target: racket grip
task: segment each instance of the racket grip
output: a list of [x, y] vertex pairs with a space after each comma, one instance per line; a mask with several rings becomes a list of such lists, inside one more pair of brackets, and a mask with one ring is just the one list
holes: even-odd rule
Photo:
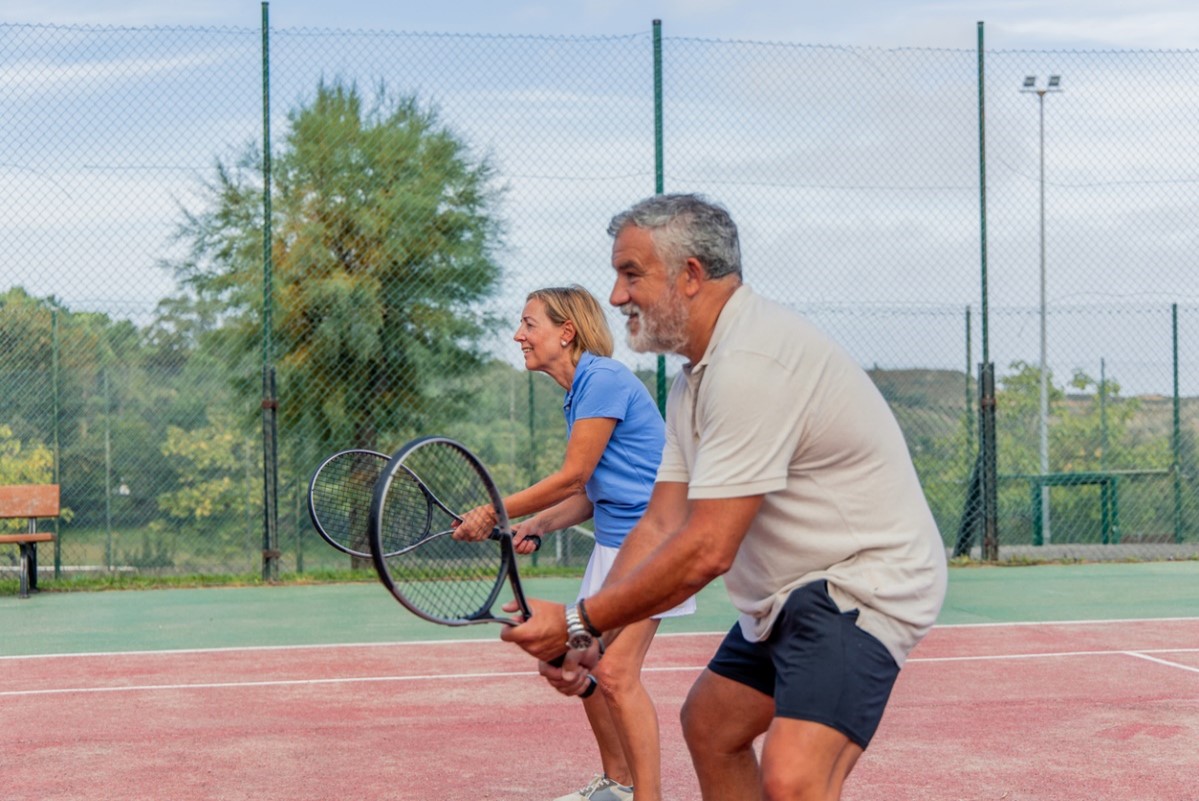
[[[534, 550], [539, 550], [542, 545], [542, 538], [538, 535], [528, 535], [524, 539], [533, 542], [534, 546]], [[494, 540], [500, 540], [503, 536], [503, 535], [498, 528], [493, 530], [489, 536], [489, 539]]]
[[[576, 697], [583, 699], [590, 697], [596, 690], [598, 686], [598, 682], [592, 675], [588, 675], [588, 687]], [[564, 663], [564, 654], [547, 663], [552, 666], [561, 668]]]

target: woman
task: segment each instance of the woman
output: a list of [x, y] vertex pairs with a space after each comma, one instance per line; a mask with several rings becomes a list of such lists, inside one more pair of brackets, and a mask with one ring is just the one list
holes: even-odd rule
[[[567, 391], [563, 407], [569, 434], [563, 464], [555, 473], [503, 500], [510, 519], [538, 513], [515, 528], [516, 551], [528, 554], [534, 550], [532, 536], [543, 536], [593, 518], [596, 542], [579, 593], [580, 600], [600, 589], [624, 538], [646, 509], [664, 444], [664, 423], [646, 388], [628, 368], [611, 358], [612, 338], [599, 302], [581, 286], [535, 290], [528, 296], [514, 340], [520, 345], [527, 369], [546, 373]], [[656, 618], [625, 627], [594, 670], [601, 691], [582, 701], [600, 751], [603, 773], [582, 789], [555, 801], [626, 801], [636, 789], [636, 801], [657, 801], [661, 798], [659, 730], [654, 704], [640, 681], [640, 669], [660, 621]], [[461, 539], [484, 539], [494, 523], [494, 513], [485, 507], [469, 514], [454, 536]], [[692, 599], [657, 618], [694, 612], [695, 603]]]

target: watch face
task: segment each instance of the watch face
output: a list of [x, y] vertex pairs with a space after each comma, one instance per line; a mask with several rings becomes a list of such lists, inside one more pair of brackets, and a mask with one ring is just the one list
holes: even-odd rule
[[569, 647], [575, 650], [586, 650], [592, 645], [593, 639], [589, 632], [571, 633], [568, 642]]

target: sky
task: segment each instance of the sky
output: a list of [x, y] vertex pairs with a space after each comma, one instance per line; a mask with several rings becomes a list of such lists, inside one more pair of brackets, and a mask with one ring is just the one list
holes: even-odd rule
[[[384, 45], [435, 96], [450, 126], [492, 155], [508, 183], [510, 306], [517, 309], [527, 286], [576, 280], [605, 297], [609, 282], [607, 216], [653, 187], [652, 131], [647, 113], [645, 43], [655, 17], [675, 47], [668, 47], [667, 190], [716, 192], [740, 222], [746, 264], [758, 286], [785, 303], [828, 312], [819, 322], [873, 365], [960, 367], [979, 354], [979, 321], [974, 317], [974, 357], [963, 357], [962, 309], [979, 304], [975, 49], [978, 21], [986, 24], [990, 297], [996, 363], [1037, 358], [1037, 101], [1018, 91], [1024, 75], [1063, 72], [1066, 92], [1048, 99], [1049, 240], [1048, 303], [1063, 310], [1051, 333], [1058, 376], [1079, 368], [1098, 375], [1100, 358], [1127, 384], [1160, 392], [1170, 386], [1169, 303], [1199, 306], [1199, 273], [1191, 264], [1199, 239], [1193, 220], [1199, 176], [1194, 87], [1199, 81], [1199, 4], [1192, 0], [584, 0], [339, 0], [272, 0], [271, 28], [455, 34], [404, 43], [361, 37], [278, 37], [272, 43], [275, 132], [324, 69], [395, 73], [397, 61], [375, 62]], [[0, 92], [20, 101], [20, 116], [5, 106], [16, 135], [2, 150], [0, 181], [16, 190], [0, 194], [0, 240], [32, 293], [62, 296], [75, 308], [114, 309], [134, 300], [146, 309], [171, 290], [172, 278], [158, 262], [178, 213], [223, 147], [253, 140], [261, 120], [254, 60], [262, 4], [249, 0], [4, 0], [0, 23], [171, 29], [143, 39], [134, 32], [15, 31], [0, 76]], [[786, 43], [779, 47], [708, 46], [714, 40]], [[77, 47], [74, 40], [121, 41], [123, 50]], [[1127, 305], [1122, 326], [1108, 322], [1108, 309]], [[1104, 306], [1098, 315], [1069, 308], [1092, 303]], [[1187, 374], [1199, 395], [1199, 362]], [[1131, 307], [1148, 303], [1158, 310], [1143, 316]], [[192, 72], [206, 84], [175, 83]], [[573, 56], [577, 70], [554, 66]], [[542, 43], [526, 37], [571, 37]]]
[[[419, 32], [556, 35], [622, 35], [642, 31], [657, 17], [671, 36], [862, 46], [960, 47], [972, 37], [977, 22], [984, 21], [988, 47], [1041, 49], [1046, 47], [1193, 48], [1199, 46], [1199, 6], [1192, 0], [841, 0], [832, 3], [809, 0], [483, 0], [338, 0], [274, 0], [269, 7], [274, 27], [366, 29]], [[188, 3], [164, 3], [159, 0], [5, 0], [0, 22], [121, 25], [181, 25], [257, 27], [261, 17], [261, 3], [244, 0], [198, 0]]]

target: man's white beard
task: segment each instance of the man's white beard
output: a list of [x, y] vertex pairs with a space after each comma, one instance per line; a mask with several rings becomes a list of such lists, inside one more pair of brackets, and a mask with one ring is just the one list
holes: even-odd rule
[[672, 285], [666, 296], [659, 300], [652, 309], [643, 308], [630, 303], [621, 307], [621, 311], [627, 315], [634, 309], [638, 314], [639, 329], [635, 332], [627, 331], [627, 342], [635, 352], [677, 353], [687, 344], [686, 327], [688, 320], [688, 309], [675, 289]]

